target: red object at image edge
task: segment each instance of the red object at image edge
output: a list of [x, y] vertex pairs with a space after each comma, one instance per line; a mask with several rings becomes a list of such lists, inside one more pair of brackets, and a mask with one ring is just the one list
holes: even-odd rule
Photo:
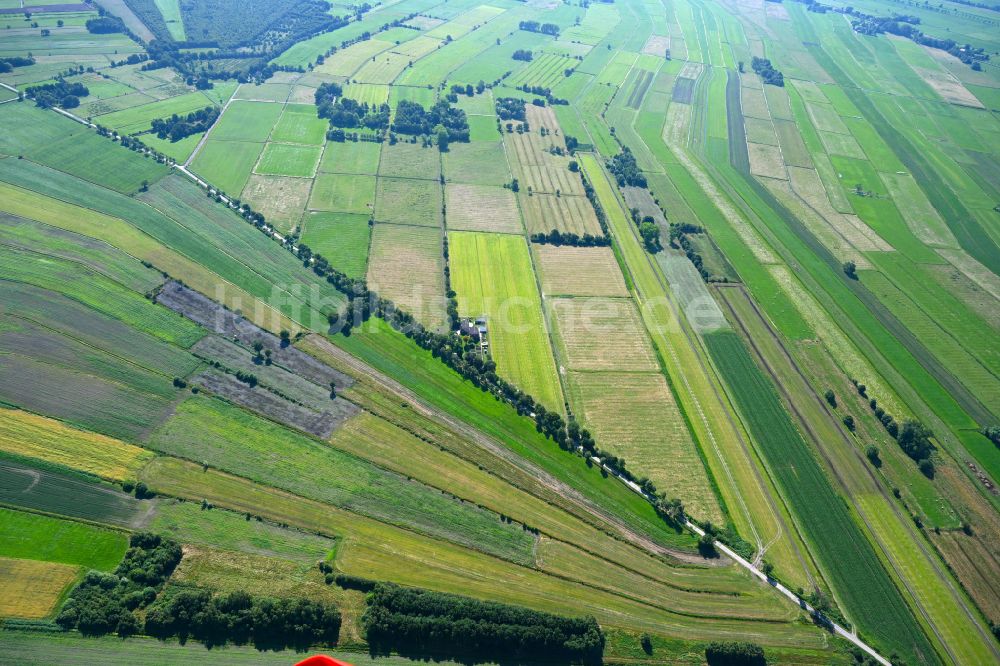
[[303, 660], [297, 663], [295, 666], [353, 666], [349, 663], [334, 659], [325, 655], [314, 655]]

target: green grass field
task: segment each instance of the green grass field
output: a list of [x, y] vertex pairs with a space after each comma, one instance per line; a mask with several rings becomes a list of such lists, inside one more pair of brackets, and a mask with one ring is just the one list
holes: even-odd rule
[[324, 445], [245, 412], [217, 399], [193, 398], [181, 404], [174, 415], [150, 437], [150, 445], [158, 450], [207, 464], [356, 512], [470, 546], [520, 562], [531, 561], [531, 537], [518, 530], [505, 528], [496, 516], [452, 501], [424, 486], [380, 469], [351, 456], [336, 453]]
[[225, 192], [236, 194], [241, 192], [260, 156], [263, 148], [262, 144], [242, 141], [218, 141], [209, 139], [201, 148], [191, 165], [191, 170], [207, 182]]
[[22, 155], [32, 160], [91, 182], [128, 194], [136, 192], [144, 181], [152, 183], [168, 173], [169, 168], [150, 159], [135, 159], [134, 153], [116, 146], [107, 139], [96, 135], [93, 131], [55, 113], [41, 110], [25, 104], [11, 104], [6, 107], [0, 125], [3, 129], [0, 145], [0, 153], [11, 155]]
[[358, 142], [331, 142], [327, 144], [320, 167], [320, 172], [329, 173], [362, 174], [375, 175], [378, 171], [381, 148], [381, 144], [372, 142], [356, 141]]
[[375, 176], [333, 173], [321, 173], [316, 178], [313, 184], [308, 206], [312, 210], [359, 214], [369, 218], [373, 213], [375, 201], [376, 180]]
[[729, 330], [705, 335], [706, 344], [750, 430], [761, 449], [766, 462], [802, 524], [808, 539], [816, 545], [818, 559], [822, 562], [837, 595], [865, 634], [892, 649], [904, 651], [912, 657], [918, 654], [933, 654], [924, 634], [861, 531], [855, 524], [842, 500], [836, 495], [814, 456], [796, 430], [773, 388], [755, 365], [740, 340]]
[[4, 508], [0, 508], [0, 557], [28, 559], [75, 565], [103, 571], [110, 571], [116, 567], [124, 555], [127, 545], [127, 539], [124, 533], [92, 526], [87, 524]]
[[323, 145], [328, 124], [326, 120], [317, 117], [314, 105], [289, 104], [284, 107], [283, 112], [271, 133], [270, 139], [277, 142], [316, 145]]
[[272, 129], [278, 120], [283, 108], [282, 104], [272, 103], [241, 101], [233, 101], [228, 107], [211, 133], [211, 138], [220, 141], [239, 141], [262, 142], [268, 139]]
[[303, 220], [304, 229], [302, 239], [314, 252], [320, 254], [328, 260], [332, 266], [352, 277], [363, 277], [367, 269], [371, 229], [368, 216], [348, 213], [333, 213], [313, 212], [306, 215]]
[[266, 175], [290, 176], [306, 178], [312, 178], [315, 172], [321, 156], [322, 148], [315, 146], [304, 146], [300, 145], [268, 142], [265, 147], [255, 168], [255, 173]]
[[559, 410], [563, 400], [550, 343], [546, 329], [528, 248], [523, 238], [507, 235], [464, 232], [450, 232], [449, 247], [452, 287], [458, 294], [460, 316], [475, 317], [485, 314], [488, 319], [490, 348], [499, 372], [548, 408]]
[[380, 222], [431, 227], [440, 227], [442, 223], [442, 208], [443, 198], [441, 185], [437, 181], [388, 178], [379, 176], [377, 184], [375, 206], [375, 219]]

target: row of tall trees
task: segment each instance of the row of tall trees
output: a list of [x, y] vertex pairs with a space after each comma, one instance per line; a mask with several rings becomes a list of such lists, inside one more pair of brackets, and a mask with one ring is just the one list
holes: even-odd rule
[[193, 134], [207, 131], [217, 119], [220, 113], [219, 107], [208, 106], [204, 108], [184, 115], [173, 114], [170, 118], [160, 119], [154, 119], [151, 124], [151, 131], [161, 139], [168, 139], [175, 142]]
[[397, 652], [406, 655], [432, 655], [459, 660], [473, 659], [497, 662], [529, 661], [558, 661], [585, 664], [601, 664], [605, 639], [596, 619], [563, 617], [511, 605], [483, 601], [461, 596], [379, 583], [369, 595], [367, 609], [363, 619], [367, 639], [373, 651], [379, 653]]

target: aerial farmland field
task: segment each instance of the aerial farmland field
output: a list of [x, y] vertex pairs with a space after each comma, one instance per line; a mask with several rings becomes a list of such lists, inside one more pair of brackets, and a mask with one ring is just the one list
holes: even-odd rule
[[989, 664], [1000, 658], [1000, 134], [999, 9], [987, 3], [906, 4], [890, 0], [741, 3], [706, 0], [584, 2], [267, 0], [102, 0], [100, 6], [0, 1], [0, 243], [0, 661], [15, 663], [292, 663], [291, 649], [340, 655], [352, 663], [718, 664], [730, 662], [862, 665]]

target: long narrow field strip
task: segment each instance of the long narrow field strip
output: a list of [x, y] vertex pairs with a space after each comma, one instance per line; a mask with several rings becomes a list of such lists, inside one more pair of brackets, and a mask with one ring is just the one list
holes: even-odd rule
[[0, 618], [7, 617], [30, 619], [42, 619], [53, 613], [64, 592], [79, 574], [79, 567], [57, 563], [0, 557], [0, 589], [4, 590], [0, 598]]
[[134, 478], [139, 468], [152, 458], [152, 452], [105, 436], [68, 427], [60, 422], [30, 413], [0, 408], [0, 451], [33, 458], [81, 470], [108, 479], [118, 481]]
[[563, 400], [527, 245], [523, 237], [499, 234], [484, 234], [468, 232], [451, 232], [448, 237], [452, 287], [458, 294], [459, 312], [462, 317], [487, 316], [490, 352], [497, 365], [497, 371], [550, 409], [560, 410]]
[[540, 275], [542, 292], [546, 296], [588, 296], [627, 297], [628, 293], [621, 271], [611, 249], [603, 247], [574, 247], [537, 244], [532, 246]]
[[435, 329], [446, 326], [443, 244], [443, 236], [439, 229], [429, 227], [376, 223], [373, 229], [367, 277], [369, 286], [379, 294], [390, 299], [400, 308], [411, 313], [425, 326]]
[[552, 298], [550, 305], [555, 320], [563, 363], [571, 370], [604, 371], [658, 371], [655, 354], [646, 334], [642, 321], [634, 303], [629, 299], [583, 298]]
[[[682, 620], [672, 613], [537, 571], [490, 558], [471, 550], [460, 548], [312, 502], [212, 471], [204, 473], [200, 466], [164, 459], [151, 468], [148, 481], [154, 489], [193, 499], [204, 497], [216, 504], [244, 512], [250, 511], [312, 531], [346, 535], [338, 548], [336, 564], [345, 573], [445, 591], [461, 588], [465, 593], [517, 603], [552, 612], [593, 613], [607, 626], [631, 625], [636, 622], [647, 630], [690, 638], [693, 633], [708, 640], [721, 636], [747, 636], [747, 620], [727, 622], [714, 619], [710, 622], [687, 616]], [[825, 638], [810, 628], [786, 622], [752, 624], [767, 634], [767, 641], [787, 645], [822, 647]]]
[[447, 225], [450, 230], [493, 232], [519, 234], [524, 233], [515, 195], [510, 190], [491, 186], [450, 184], [445, 186], [446, 214]]
[[625, 459], [633, 472], [652, 479], [659, 489], [671, 496], [683, 497], [688, 510], [698, 517], [712, 516], [716, 510], [713, 505], [700, 503], [704, 493], [701, 479], [686, 472], [702, 465], [683, 417], [663, 376], [659, 373], [609, 372], [582, 372], [571, 371], [568, 375], [569, 402], [584, 425], [593, 433], [598, 445]]
[[243, 411], [219, 399], [194, 397], [181, 404], [174, 415], [150, 436], [150, 446], [165, 452], [188, 458], [196, 458], [214, 467], [379, 520], [475, 548], [509, 560], [524, 563], [530, 561], [533, 538], [522, 530], [506, 526], [493, 514], [444, 496], [435, 490], [341, 452]]
[[823, 564], [838, 597], [844, 601], [862, 630], [879, 641], [905, 649], [908, 654], [931, 654], [933, 649], [869, 543], [852, 518], [844, 502], [838, 497], [817, 461], [783, 407], [773, 387], [757, 367], [736, 334], [730, 331], [709, 333], [704, 338], [709, 351], [727, 384], [765, 459], [799, 519], [807, 536], [816, 546], [816, 556]]

